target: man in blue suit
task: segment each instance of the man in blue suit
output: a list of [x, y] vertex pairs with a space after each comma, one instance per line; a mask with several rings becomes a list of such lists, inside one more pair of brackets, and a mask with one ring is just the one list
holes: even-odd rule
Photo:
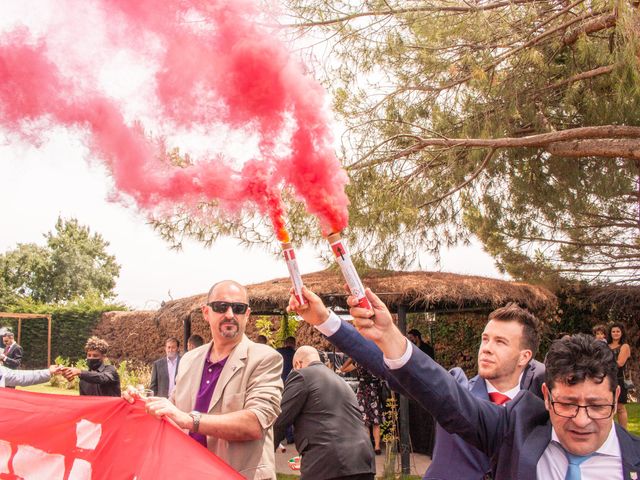
[[353, 297], [348, 299], [356, 329], [329, 313], [318, 297], [305, 289], [304, 294], [310, 304], [301, 307], [293, 296], [289, 306], [309, 323], [328, 333], [329, 340], [376, 374], [382, 374], [393, 388], [409, 395], [431, 413], [448, 432], [457, 434], [489, 456], [492, 475], [497, 480], [552, 480], [637, 479], [640, 468], [640, 440], [612, 422], [619, 391], [613, 355], [603, 344], [590, 337], [579, 335], [554, 342], [545, 360], [545, 382], [542, 388], [544, 401], [527, 391], [522, 391], [503, 407], [478, 399], [436, 363], [409, 342], [396, 327], [386, 306], [368, 289], [366, 293], [373, 309], [360, 308]]
[[[454, 368], [449, 372], [459, 384], [466, 388], [476, 397], [499, 404], [504, 404], [513, 398], [522, 390], [528, 390], [542, 399], [541, 386], [544, 380], [544, 365], [534, 359], [539, 345], [539, 322], [533, 314], [513, 303], [511, 303], [490, 313], [487, 324], [482, 334], [478, 355], [478, 375], [468, 380], [461, 368]], [[436, 441], [431, 463], [424, 476], [424, 480], [483, 480], [490, 471], [490, 461], [486, 454], [466, 442], [457, 435], [449, 433], [437, 423], [436, 430]]]

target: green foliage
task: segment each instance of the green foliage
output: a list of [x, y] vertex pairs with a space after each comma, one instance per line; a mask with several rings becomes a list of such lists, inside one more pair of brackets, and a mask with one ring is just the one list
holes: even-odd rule
[[[127, 310], [122, 304], [108, 304], [96, 297], [83, 299], [58, 305], [51, 305], [39, 304], [28, 298], [20, 300], [5, 310], [9, 312], [47, 314], [52, 314], [52, 358], [59, 357], [69, 358], [72, 362], [85, 357], [84, 346], [104, 311]], [[25, 350], [24, 365], [33, 368], [45, 366], [47, 362], [47, 319], [29, 319], [22, 321], [22, 334], [21, 343]], [[10, 327], [17, 333], [18, 320], [7, 320], [2, 324]]]
[[273, 325], [270, 317], [266, 316], [260, 316], [256, 318], [255, 324], [257, 331], [259, 335], [264, 335], [267, 339], [267, 343], [273, 346], [274, 342], [272, 329]]
[[121, 389], [123, 390], [130, 386], [138, 387], [140, 384], [145, 388], [149, 387], [151, 379], [151, 366], [147, 365], [134, 366], [125, 360], [120, 362], [117, 369], [120, 379]]
[[396, 394], [392, 392], [391, 396], [387, 399], [386, 406], [383, 416], [383, 422], [381, 425], [381, 438], [385, 446], [385, 457], [382, 475], [382, 479], [395, 479], [397, 472], [397, 448], [399, 439], [398, 428], [398, 421], [399, 417], [398, 410], [398, 403], [396, 398]]
[[97, 297], [103, 300], [113, 298], [116, 279], [120, 269], [114, 257], [105, 252], [109, 244], [97, 233], [91, 233], [89, 227], [80, 225], [76, 219], [65, 220], [58, 218], [54, 231], [45, 234], [46, 246], [39, 246], [35, 244], [18, 244], [16, 248], [0, 255], [0, 308], [5, 308], [27, 298], [40, 303], [59, 303], [73, 301], [80, 298]]
[[274, 347], [278, 348], [283, 347], [285, 339], [290, 336], [295, 337], [298, 329], [301, 323], [294, 319], [294, 315], [289, 315], [289, 314], [282, 317], [279, 330], [277, 331], [276, 336], [273, 340]]

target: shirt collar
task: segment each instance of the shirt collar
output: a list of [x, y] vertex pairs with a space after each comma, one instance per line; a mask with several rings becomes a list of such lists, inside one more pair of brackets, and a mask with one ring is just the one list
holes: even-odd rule
[[[611, 428], [608, 436], [604, 443], [594, 452], [595, 454], [611, 456], [616, 457], [621, 457], [621, 452], [619, 442], [617, 437], [616, 429], [612, 419]], [[551, 441], [556, 443], [562, 447], [554, 427], [552, 425], [552, 430]]]
[[492, 385], [490, 381], [485, 379], [486, 388], [488, 393], [497, 392], [501, 393], [507, 396], [512, 399], [519, 393], [521, 389], [520, 387], [522, 379], [524, 373], [524, 369], [520, 375], [517, 382], [516, 386], [509, 390], [504, 392], [500, 392], [496, 387]]

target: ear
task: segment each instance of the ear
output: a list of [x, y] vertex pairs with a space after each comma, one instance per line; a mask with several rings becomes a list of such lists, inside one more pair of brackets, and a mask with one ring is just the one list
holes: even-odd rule
[[618, 385], [614, 394], [614, 408], [612, 416], [616, 414], [617, 412], [618, 401], [621, 390], [621, 387]]
[[549, 412], [551, 408], [549, 390], [546, 384], [547, 383], [543, 383], [541, 387], [545, 404], [545, 407]]
[[518, 364], [519, 367], [524, 367], [531, 361], [533, 354], [532, 356], [532, 351], [528, 349], [524, 349], [526, 350], [521, 350], [520, 353]]

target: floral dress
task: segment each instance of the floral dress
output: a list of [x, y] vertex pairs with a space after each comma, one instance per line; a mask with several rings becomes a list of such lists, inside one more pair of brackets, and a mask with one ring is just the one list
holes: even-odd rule
[[382, 385], [382, 381], [362, 367], [358, 365], [356, 369], [356, 373], [359, 379], [359, 383], [356, 396], [362, 413], [364, 422], [367, 427], [381, 424], [383, 407], [380, 403]]

